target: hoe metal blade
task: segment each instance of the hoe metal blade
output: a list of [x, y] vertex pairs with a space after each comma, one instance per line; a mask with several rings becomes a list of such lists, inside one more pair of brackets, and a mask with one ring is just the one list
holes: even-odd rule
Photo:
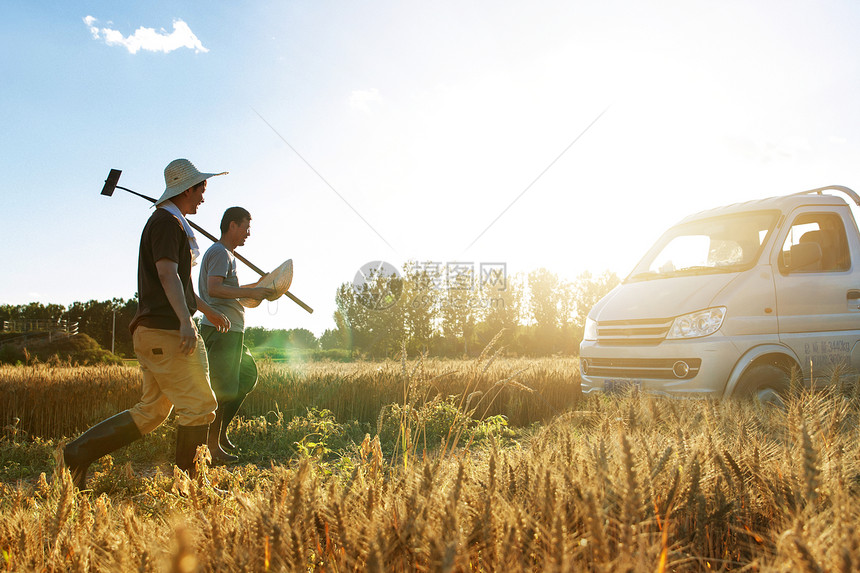
[[105, 180], [105, 184], [101, 192], [102, 195], [108, 196], [112, 196], [114, 191], [117, 186], [119, 178], [122, 172], [121, 170], [111, 169], [107, 179]]

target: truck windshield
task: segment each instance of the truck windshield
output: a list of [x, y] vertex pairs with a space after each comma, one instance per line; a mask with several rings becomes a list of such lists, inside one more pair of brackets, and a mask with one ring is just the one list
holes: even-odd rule
[[629, 276], [628, 281], [646, 280], [674, 276], [740, 271], [752, 266], [757, 261], [763, 245], [779, 217], [779, 211], [755, 211], [721, 216], [693, 221], [676, 226], [666, 232]]

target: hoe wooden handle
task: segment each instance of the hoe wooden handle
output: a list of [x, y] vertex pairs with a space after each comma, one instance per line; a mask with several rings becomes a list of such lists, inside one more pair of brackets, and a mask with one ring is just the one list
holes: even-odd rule
[[[111, 170], [101, 194], [108, 196], [112, 195], [114, 189], [120, 189], [128, 192], [147, 200], [152, 203], [156, 203], [156, 199], [121, 186], [117, 185], [121, 172], [120, 170]], [[314, 313], [313, 309], [293, 294], [288, 291], [284, 294], [309, 313]], [[234, 252], [235, 256], [250, 268], [259, 274], [261, 277], [267, 274], [258, 267], [239, 254]], [[219, 240], [204, 229], [188, 219], [190, 226], [214, 242]]]

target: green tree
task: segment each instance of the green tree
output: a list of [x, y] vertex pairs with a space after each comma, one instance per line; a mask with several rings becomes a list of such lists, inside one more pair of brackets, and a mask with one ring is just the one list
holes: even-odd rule
[[341, 346], [342, 336], [338, 333], [337, 329], [326, 329], [320, 337], [320, 346], [322, 350], [345, 349]]
[[125, 301], [119, 297], [106, 301], [91, 300], [86, 302], [75, 302], [69, 308], [67, 313], [71, 320], [78, 322], [78, 332], [86, 334], [93, 338], [102, 347], [109, 350], [113, 347], [116, 354], [133, 354], [133, 342], [128, 328], [137, 308], [136, 301]]
[[244, 332], [244, 344], [250, 348], [254, 348], [258, 346], [262, 346], [265, 342], [269, 335], [267, 330], [262, 327], [247, 327]]
[[446, 269], [446, 287], [444, 293], [440, 295], [440, 309], [441, 329], [444, 346], [442, 352], [448, 355], [467, 355], [475, 350], [476, 325], [482, 317], [482, 302], [480, 298], [473, 270], [466, 266], [459, 268], [449, 265]]
[[403, 291], [400, 302], [403, 310], [404, 332], [407, 351], [410, 355], [415, 355], [430, 349], [436, 329], [435, 324], [438, 320], [439, 312], [439, 292], [430, 273], [413, 262], [408, 262], [404, 267]]
[[536, 354], [550, 354], [558, 350], [560, 344], [559, 319], [560, 294], [559, 289], [559, 280], [557, 276], [544, 268], [540, 268], [528, 274], [529, 298], [529, 309], [535, 323], [532, 352]]
[[297, 349], [314, 350], [319, 349], [319, 342], [312, 332], [303, 328], [301, 328], [288, 330], [288, 346]]
[[351, 283], [344, 283], [339, 287], [336, 297], [336, 304], [352, 339], [353, 349], [374, 358], [394, 356], [399, 352], [405, 333], [403, 315], [403, 303], [402, 299], [387, 307], [390, 302], [379, 295], [386, 292], [390, 288], [382, 283], [386, 280], [397, 280], [394, 291], [401, 292], [402, 286], [400, 279], [390, 279], [379, 276], [368, 277], [367, 282], [358, 293]]
[[521, 351], [517, 343], [522, 330], [521, 317], [523, 298], [523, 282], [521, 274], [511, 277], [506, 277], [504, 283], [484, 287], [481, 294], [486, 302], [485, 309], [482, 319], [476, 326], [477, 343], [483, 347], [487, 344], [500, 332], [504, 331], [500, 340], [500, 344], [504, 345], [507, 349], [516, 352]]
[[44, 305], [37, 302], [32, 302], [25, 305], [3, 305], [0, 309], [0, 319], [5, 320], [24, 320], [28, 319], [39, 320], [59, 320], [64, 316], [65, 310], [64, 306], [56, 304], [50, 304]]
[[335, 322], [336, 328], [326, 330], [320, 339], [320, 345], [323, 350], [342, 349], [351, 351], [353, 346], [351, 333], [347, 325], [344, 317], [340, 310], [336, 310], [333, 314], [333, 318]]
[[576, 311], [576, 302], [575, 297], [576, 287], [576, 283], [568, 280], [560, 281], [557, 289], [559, 297], [559, 332], [558, 351], [564, 354], [574, 355], [578, 353], [578, 348], [580, 339], [577, 335], [577, 330], [575, 325]]

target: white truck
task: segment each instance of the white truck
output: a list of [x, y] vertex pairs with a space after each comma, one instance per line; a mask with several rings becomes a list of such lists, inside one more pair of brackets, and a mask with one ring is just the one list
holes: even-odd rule
[[589, 313], [580, 350], [580, 369], [583, 393], [610, 392], [635, 387], [647, 392], [682, 397], [747, 397], [776, 403], [788, 388], [791, 372], [798, 371], [807, 385], [830, 381], [834, 374], [856, 382], [860, 366], [860, 234], [850, 207], [843, 198], [827, 191], [842, 192], [860, 207], [860, 195], [843, 186], [829, 186], [800, 193], [729, 205], [688, 216], [663, 234], [620, 285], [600, 300]]

